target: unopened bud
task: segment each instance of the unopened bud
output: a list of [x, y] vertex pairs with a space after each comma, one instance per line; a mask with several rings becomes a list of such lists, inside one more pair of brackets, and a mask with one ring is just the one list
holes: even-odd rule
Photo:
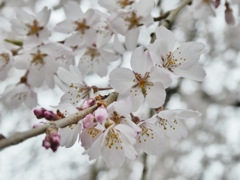
[[217, 8], [218, 8], [218, 7], [220, 4], [221, 3], [220, 0], [215, 0], [214, 3], [214, 7]]
[[96, 104], [96, 100], [92, 98], [90, 98], [86, 99], [83, 103], [82, 108], [85, 109], [90, 107]]
[[94, 123], [94, 119], [95, 119], [93, 115], [92, 114], [88, 114], [83, 120], [83, 127], [85, 128], [89, 128], [93, 127], [96, 123], [95, 121]]
[[42, 146], [46, 148], [47, 149], [51, 148], [53, 151], [54, 152], [57, 150], [60, 144], [60, 135], [56, 132], [54, 132], [48, 135], [46, 135], [45, 139], [43, 141]]
[[230, 25], [234, 25], [235, 23], [235, 19], [233, 15], [233, 11], [232, 11], [231, 7], [230, 7], [228, 2], [225, 3], [226, 8], [225, 13], [225, 19], [226, 23]]
[[59, 116], [51, 111], [45, 111], [44, 114], [44, 118], [48, 120], [58, 120], [59, 118]]
[[43, 122], [38, 123], [34, 124], [32, 128], [34, 129], [35, 128], [45, 125], [45, 123]]
[[34, 111], [33, 111], [35, 115], [37, 118], [38, 119], [44, 118], [44, 112], [47, 110], [43, 108], [39, 108], [41, 109], [34, 109]]

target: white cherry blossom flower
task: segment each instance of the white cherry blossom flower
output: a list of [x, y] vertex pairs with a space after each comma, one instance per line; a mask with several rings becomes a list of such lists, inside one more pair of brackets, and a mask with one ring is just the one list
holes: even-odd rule
[[113, 30], [116, 33], [121, 34], [126, 37], [125, 40], [126, 48], [129, 50], [133, 50], [136, 46], [139, 34], [140, 33], [139, 26], [144, 25], [149, 26], [152, 22], [153, 24], [153, 19], [151, 16], [151, 12], [153, 8], [154, 4], [154, 0], [141, 0], [131, 5], [132, 8], [128, 9], [124, 9], [120, 10], [114, 14], [112, 14], [112, 18], [110, 21], [110, 26]]
[[57, 24], [55, 30], [59, 32], [70, 34], [72, 34], [65, 42], [66, 45], [71, 46], [76, 46], [80, 44], [85, 41], [88, 41], [88, 38], [95, 37], [96, 37], [96, 32], [93, 28], [94, 25], [97, 24], [100, 18], [93, 9], [89, 9], [86, 13], [83, 13], [78, 3], [71, 1], [68, 2], [68, 3], [64, 5], [64, 11], [67, 18], [67, 19]]
[[65, 83], [68, 85], [68, 92], [67, 92], [62, 96], [61, 101], [63, 103], [70, 103], [76, 107], [80, 107], [80, 106], [84, 100], [85, 99], [91, 97], [93, 94], [93, 92], [91, 88], [86, 84], [78, 67], [70, 65], [69, 67], [69, 71], [64, 68], [60, 67], [59, 68], [57, 72], [58, 77]]
[[115, 69], [110, 73], [109, 78], [110, 78], [109, 82], [112, 87], [118, 92], [122, 95], [126, 96], [130, 96], [133, 104], [134, 112], [138, 109], [145, 99], [149, 106], [149, 107], [154, 108], [160, 107], [164, 102], [166, 94], [165, 88], [169, 87], [172, 81], [168, 74], [162, 71], [160, 68], [154, 67], [150, 58], [146, 52], [145, 54], [142, 47], [138, 47], [140, 48], [135, 49], [133, 53], [131, 58], [131, 62], [132, 70], [125, 68], [121, 68]]
[[173, 76], [184, 77], [198, 81], [202, 81], [206, 75], [204, 70], [197, 62], [199, 59], [201, 54], [204, 53], [205, 47], [204, 43], [196, 42], [188, 42], [183, 44], [175, 50], [173, 50], [175, 43], [175, 39], [173, 33], [164, 27], [161, 26], [156, 29], [156, 37], [157, 37], [156, 41], [148, 46], [149, 52], [153, 61], [154, 65], [166, 69], [169, 74]]
[[[72, 124], [64, 128], [60, 128], [59, 127], [58, 132], [61, 138], [60, 141], [60, 145], [65, 147], [68, 148], [74, 145], [78, 138], [81, 131], [81, 121], [77, 122], [79, 123], [73, 124]], [[77, 108], [72, 105], [67, 103], [63, 104], [61, 104], [57, 106], [54, 106], [54, 108], [58, 109], [58, 112], [65, 117], [69, 116], [70, 115], [79, 111]]]
[[182, 137], [186, 137], [188, 134], [187, 130], [184, 126], [181, 121], [186, 119], [193, 118], [201, 116], [201, 115], [199, 112], [190, 110], [183, 110], [178, 109], [174, 110], [165, 110], [161, 111], [156, 115], [155, 116], [157, 119], [157, 123], [162, 129], [165, 135], [169, 136], [171, 138], [175, 139], [179, 139]]
[[101, 47], [97, 48], [95, 43], [90, 43], [92, 44], [87, 44], [80, 48], [84, 53], [80, 58], [80, 60], [78, 66], [83, 75], [87, 75], [89, 73], [93, 71], [101, 77], [106, 76], [108, 72], [108, 64], [119, 59], [119, 57], [113, 53], [108, 51]]
[[31, 109], [38, 105], [37, 98], [37, 94], [33, 91], [31, 87], [25, 83], [19, 83], [16, 85], [10, 85], [5, 89], [4, 93], [0, 95], [0, 100], [7, 108], [12, 109], [18, 108], [19, 106], [23, 104], [27, 106], [30, 110]]
[[[129, 100], [126, 101], [118, 101], [112, 104], [108, 108], [108, 116], [105, 121], [103, 121], [104, 130], [100, 133], [98, 138], [93, 142], [91, 146], [86, 152], [89, 156], [90, 160], [97, 158], [102, 155], [102, 156], [108, 167], [118, 167], [122, 166], [124, 162], [126, 157], [130, 159], [134, 159], [137, 157], [137, 153], [133, 145], [136, 143], [136, 137], [137, 133], [141, 130], [137, 125], [130, 120], [129, 112], [131, 112], [131, 104]], [[129, 105], [129, 108], [126, 108], [126, 105]], [[106, 113], [101, 113], [104, 114]]]
[[141, 132], [138, 133], [137, 137], [136, 148], [141, 150], [146, 153], [152, 155], [159, 155], [162, 151], [164, 149], [164, 145], [163, 130], [156, 126], [155, 124], [157, 120], [156, 118], [152, 118], [150, 119], [139, 121], [137, 125], [141, 128]]
[[23, 10], [21, 10], [17, 13], [16, 17], [17, 19], [12, 20], [12, 30], [16, 32], [18, 34], [27, 38], [24, 39], [24, 46], [27, 47], [32, 47], [40, 44], [44, 42], [48, 39], [50, 35], [50, 31], [47, 30], [46, 26], [49, 20], [51, 12], [47, 7], [44, 7], [40, 12], [36, 13], [36, 15], [35, 16], [28, 13]]
[[[42, 85], [43, 85], [44, 81], [50, 88], [54, 88], [54, 76], [53, 76], [59, 66], [62, 66], [69, 63], [65, 62], [67, 57], [70, 57], [67, 55], [62, 53], [66, 52], [66, 50], [61, 48], [59, 47], [61, 46], [55, 46], [57, 45], [51, 43], [49, 44], [48, 44], [36, 47], [30, 50], [26, 50], [24, 49], [22, 53], [19, 55], [15, 57], [15, 66], [20, 69], [27, 69], [29, 70], [28, 77], [28, 84], [34, 86], [38, 87]], [[71, 62], [71, 59], [68, 60]]]

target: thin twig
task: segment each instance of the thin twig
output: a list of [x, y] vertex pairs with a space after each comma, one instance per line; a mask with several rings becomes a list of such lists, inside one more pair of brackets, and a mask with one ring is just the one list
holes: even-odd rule
[[[172, 23], [176, 18], [178, 14], [184, 7], [192, 2], [192, 0], [186, 0], [184, 1], [176, 8], [170, 11], [168, 11], [168, 15], [165, 19], [164, 18], [160, 24], [160, 26], [166, 26], [164, 27], [169, 28]], [[151, 35], [151, 43], [153, 43], [156, 39], [156, 35], [157, 34], [153, 33]]]
[[[67, 117], [54, 122], [51, 122], [39, 127], [23, 132], [14, 134], [13, 136], [0, 140], [0, 150], [9, 146], [17, 144], [30, 138], [45, 133], [46, 131], [50, 126], [50, 125], [55, 124], [57, 128], [62, 128], [72, 124], [78, 123], [77, 122], [82, 119], [87, 115], [91, 113], [95, 110], [96, 110], [98, 106], [97, 104], [93, 106], [84, 110], [78, 112]], [[117, 99], [118, 93], [114, 92], [113, 92], [104, 100], [106, 103], [108, 105], [115, 101]]]

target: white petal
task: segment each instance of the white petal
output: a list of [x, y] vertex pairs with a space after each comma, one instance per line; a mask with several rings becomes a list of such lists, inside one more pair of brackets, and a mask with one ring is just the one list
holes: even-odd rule
[[133, 129], [127, 125], [122, 124], [118, 124], [115, 128], [116, 129], [118, 129], [121, 133], [125, 135], [129, 142], [129, 143], [133, 145], [133, 143], [134, 145], [136, 141], [135, 136], [136, 138], [136, 132], [133, 130], [135, 129]]
[[150, 72], [151, 69], [153, 65], [151, 59], [147, 57], [142, 46], [141, 46], [137, 48], [133, 51], [131, 58], [131, 66], [134, 72], [136, 72], [142, 75], [143, 76], [144, 76], [146, 72]]
[[101, 157], [101, 149], [103, 142], [104, 137], [102, 133], [94, 142], [89, 150], [88, 149], [89, 160], [92, 160], [98, 158], [100, 155]]
[[134, 85], [133, 81], [135, 78], [132, 71], [130, 69], [126, 68], [118, 68], [116, 69], [115, 69], [110, 73], [109, 78], [110, 79], [109, 82], [110, 84], [117, 92], [122, 93], [123, 93], [129, 89]]
[[173, 56], [177, 59], [177, 63], [182, 63], [178, 67], [182, 69], [187, 69], [194, 65], [199, 59], [201, 54], [204, 52], [205, 46], [203, 43], [197, 42], [188, 42], [183, 44], [173, 52]]
[[67, 19], [63, 21], [59, 23], [58, 23], [54, 29], [55, 30], [59, 32], [66, 33], [68, 34], [73, 32], [74, 28], [73, 30], [73, 26], [70, 20]]
[[136, 28], [132, 29], [128, 31], [127, 30], [125, 41], [126, 46], [127, 50], [131, 51], [136, 48], [139, 35], [140, 31], [139, 28]]
[[184, 119], [185, 118], [190, 118], [202, 116], [200, 115], [202, 114], [197, 111], [187, 110], [181, 110], [181, 112], [177, 114], [177, 117]]
[[45, 26], [48, 22], [50, 17], [51, 11], [51, 10], [46, 7], [45, 7], [36, 15], [37, 19], [37, 20], [41, 26]]
[[125, 49], [122, 43], [120, 42], [117, 34], [114, 35], [114, 39], [113, 46], [114, 50], [121, 54], [123, 54], [125, 51]]
[[64, 8], [64, 13], [65, 11], [66, 17], [70, 20], [76, 20], [82, 17], [83, 15], [82, 10], [80, 8], [79, 4], [75, 2], [71, 1], [70, 1], [66, 4], [65, 4], [63, 8]]
[[199, 81], [203, 81], [206, 75], [206, 73], [204, 69], [198, 64], [196, 64], [191, 67], [187, 69], [183, 69], [175, 68], [173, 69], [174, 73], [181, 77], [183, 77], [193, 80]]
[[162, 151], [164, 147], [164, 142], [163, 137], [162, 130], [155, 125], [150, 123], [145, 123], [140, 126], [141, 128], [142, 126], [142, 132], [140, 132], [138, 136], [139, 136], [138, 141], [138, 145], [141, 149], [143, 151], [151, 155], [159, 155]]
[[[158, 46], [159, 46], [160, 54], [164, 57], [166, 57], [166, 54], [173, 50], [175, 42], [175, 40], [174, 36], [172, 32], [166, 28], [162, 26], [161, 26], [156, 29], [156, 37], [157, 37], [156, 41], [155, 41]], [[158, 58], [161, 59], [161, 57]]]
[[166, 93], [163, 85], [161, 84], [163, 83], [158, 82], [153, 84], [155, 85], [148, 88], [150, 88], [149, 90], [147, 87], [147, 91], [146, 100], [150, 108], [155, 108], [159, 107], [163, 105], [165, 101]]
[[151, 71], [151, 72], [150, 76], [149, 81], [154, 82], [161, 82], [164, 86], [164, 88], [166, 88], [170, 86], [172, 82], [172, 80], [169, 75], [170, 74], [167, 74], [165, 70], [162, 68], [157, 67], [153, 67]]
[[59, 131], [60, 136], [61, 138], [60, 142], [61, 146], [66, 146], [64, 147], [68, 148], [74, 145], [80, 132], [81, 128], [80, 124], [73, 124], [70, 126], [68, 126], [64, 128], [60, 128]]
[[141, 0], [137, 3], [136, 3], [133, 5], [136, 10], [138, 15], [142, 17], [144, 17], [151, 13], [152, 10], [154, 6], [154, 1], [152, 0]]
[[[110, 146], [106, 145], [106, 140], [103, 144], [101, 151], [103, 159], [106, 163], [108, 167], [113, 168], [114, 168], [122, 166], [125, 160], [125, 155], [124, 150], [121, 143], [114, 141], [116, 139], [113, 139], [114, 143], [109, 147]], [[110, 141], [111, 141], [110, 137], [107, 136], [106, 139], [110, 139]], [[120, 138], [122, 137], [120, 136], [119, 136]]]

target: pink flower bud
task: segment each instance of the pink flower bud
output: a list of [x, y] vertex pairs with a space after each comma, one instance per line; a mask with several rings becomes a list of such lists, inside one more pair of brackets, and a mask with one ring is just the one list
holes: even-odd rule
[[35, 128], [45, 125], [45, 123], [43, 122], [38, 123], [34, 124], [32, 128], [34, 129]]
[[93, 115], [91, 114], [89, 114], [84, 118], [83, 123], [83, 127], [86, 128], [90, 128], [92, 127], [97, 123], [93, 121], [95, 120], [95, 119]]
[[96, 100], [92, 98], [90, 98], [86, 99], [83, 103], [82, 108], [85, 109], [90, 107], [96, 104]]
[[33, 113], [34, 111], [34, 113], [38, 120], [39, 119], [40, 119], [44, 117], [44, 112], [47, 110], [43, 108], [39, 108], [41, 109], [34, 109]]
[[104, 107], [100, 107], [94, 112], [95, 118], [99, 123], [103, 123], [104, 119], [105, 121], [108, 116], [108, 113], [106, 108]]
[[229, 7], [229, 3], [226, 2], [225, 4], [226, 8], [225, 13], [225, 19], [226, 23], [230, 25], [234, 25], [235, 23], [235, 19], [233, 15], [233, 12], [230, 6]]
[[56, 132], [54, 132], [49, 135], [47, 135], [43, 141], [42, 146], [46, 148], [47, 149], [51, 148], [53, 151], [54, 152], [57, 150], [60, 144], [60, 135]]
[[218, 7], [220, 4], [221, 3], [220, 0], [215, 0], [214, 3], [214, 7], [217, 8], [218, 8]]
[[48, 120], [55, 120], [59, 119], [59, 116], [51, 111], [45, 111], [44, 114], [44, 118]]

